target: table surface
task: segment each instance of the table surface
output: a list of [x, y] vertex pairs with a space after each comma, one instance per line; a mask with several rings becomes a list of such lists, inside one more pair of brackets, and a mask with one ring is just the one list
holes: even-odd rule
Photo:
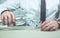
[[[9, 28], [5, 28], [5, 29], [0, 29], [0, 38], [60, 38], [60, 29], [56, 30], [56, 31], [40, 31], [40, 29], [34, 29], [30, 27], [18, 27], [18, 29], [15, 29], [15, 28], [17, 28], [17, 27], [9, 27]], [[11, 30], [10, 28], [12, 28]], [[14, 28], [14, 29], [13, 29]]]

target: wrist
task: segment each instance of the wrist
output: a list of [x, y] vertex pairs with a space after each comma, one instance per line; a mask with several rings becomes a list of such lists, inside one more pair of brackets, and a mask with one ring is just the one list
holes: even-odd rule
[[0, 13], [2, 14], [7, 11], [11, 11], [9, 10], [5, 10]]

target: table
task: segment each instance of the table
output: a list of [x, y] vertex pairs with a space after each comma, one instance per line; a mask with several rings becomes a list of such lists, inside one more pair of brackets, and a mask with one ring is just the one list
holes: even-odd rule
[[[0, 38], [60, 38], [60, 29], [59, 29], [56, 31], [40, 31], [40, 29], [29, 29], [26, 27], [24, 27], [24, 31], [22, 26], [20, 30], [5, 30], [7, 29], [3, 30], [0, 30]], [[26, 28], [26, 29], [25, 30], [25, 28]]]

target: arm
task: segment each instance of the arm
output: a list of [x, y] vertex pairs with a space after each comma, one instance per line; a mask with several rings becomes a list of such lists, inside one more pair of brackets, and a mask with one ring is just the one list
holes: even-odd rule
[[58, 6], [58, 11], [57, 15], [58, 17], [56, 20], [59, 26], [58, 28], [60, 28], [60, 2]]
[[[18, 8], [19, 1], [17, 0], [6, 0], [4, 3], [0, 4], [0, 13], [5, 10], [10, 10]], [[16, 3], [16, 1], [17, 1], [17, 2]]]
[[[15, 16], [12, 11], [14, 10], [17, 8], [18, 8], [19, 1], [17, 0], [8, 0], [4, 2], [5, 3], [0, 4], [0, 13], [3, 13], [1, 14], [2, 16], [2, 23], [8, 25], [14, 22], [15, 22]], [[7, 11], [10, 10], [11, 10], [11, 11]], [[17, 1], [17, 2], [16, 3], [16, 1]]]
[[[46, 20], [43, 24], [42, 22], [41, 30], [43, 31], [47, 31], [50, 30], [48, 31], [57, 30], [59, 26], [57, 21], [55, 20], [55, 16], [58, 10], [58, 7], [59, 1], [54, 3], [52, 1], [53, 4], [51, 8], [50, 6], [50, 10], [49, 13], [51, 13], [49, 17], [48, 16]], [[57, 1], [58, 0], [56, 0], [56, 1]]]

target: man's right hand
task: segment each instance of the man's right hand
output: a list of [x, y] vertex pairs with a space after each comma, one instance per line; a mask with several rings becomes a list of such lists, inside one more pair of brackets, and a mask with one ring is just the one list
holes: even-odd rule
[[14, 14], [12, 13], [14, 12], [8, 11], [4, 11], [6, 12], [2, 13], [2, 24], [5, 25], [9, 25], [16, 22], [15, 21], [16, 19]]

